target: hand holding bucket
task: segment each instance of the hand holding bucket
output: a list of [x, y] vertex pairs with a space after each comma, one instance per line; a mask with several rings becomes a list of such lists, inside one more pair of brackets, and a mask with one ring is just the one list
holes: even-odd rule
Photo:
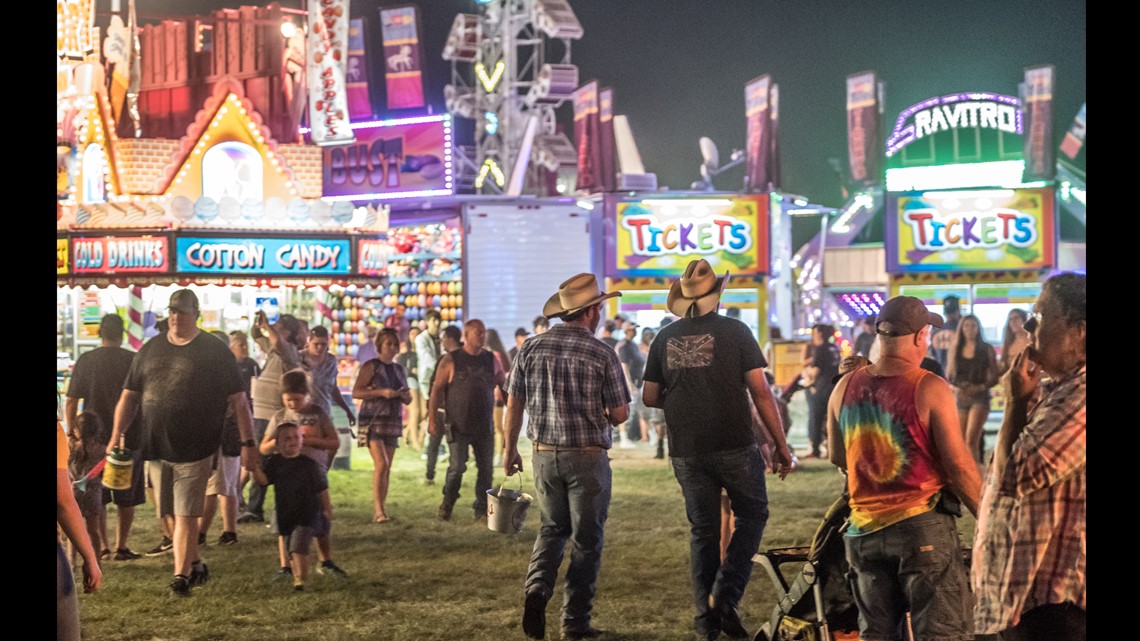
[[494, 531], [511, 534], [521, 532], [525, 523], [527, 511], [533, 500], [532, 496], [522, 491], [522, 477], [521, 472], [518, 476], [520, 483], [520, 490], [505, 489], [506, 478], [498, 489], [492, 488], [487, 490], [488, 507], [487, 512], [488, 516], [487, 521], [488, 528]]
[[106, 464], [103, 471], [103, 485], [112, 490], [125, 490], [130, 489], [132, 480], [133, 464], [132, 452], [125, 447], [125, 436], [120, 438], [119, 447], [113, 448], [106, 458]]

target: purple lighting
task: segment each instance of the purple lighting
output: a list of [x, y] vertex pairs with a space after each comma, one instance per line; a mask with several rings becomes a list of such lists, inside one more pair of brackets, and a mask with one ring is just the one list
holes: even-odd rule
[[[901, 112], [892, 132], [885, 142], [886, 156], [890, 157], [922, 135], [916, 128], [916, 123], [906, 124], [910, 119], [921, 112], [959, 103], [972, 103], [987, 102], [1013, 108], [1013, 133], [1023, 134], [1021, 102], [1017, 97], [987, 92], [962, 92], [928, 99], [913, 105]], [[976, 109], [963, 111], [956, 110], [953, 115], [947, 118], [955, 124], [960, 116], [963, 121], [962, 126], [978, 126], [978, 115]], [[995, 128], [1001, 128], [997, 114], [991, 116]], [[927, 119], [927, 135], [932, 132]], [[965, 120], [971, 120], [971, 124], [966, 124]]]

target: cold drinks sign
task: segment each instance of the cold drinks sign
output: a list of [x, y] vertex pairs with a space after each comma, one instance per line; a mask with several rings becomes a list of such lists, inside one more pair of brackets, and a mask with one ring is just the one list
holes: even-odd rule
[[607, 237], [607, 275], [617, 277], [673, 276], [679, 274], [692, 259], [705, 258], [719, 273], [727, 270], [735, 274], [767, 273], [768, 263], [768, 196], [725, 198], [678, 198], [617, 201], [614, 207], [614, 233]]
[[890, 193], [887, 198], [886, 254], [888, 273], [1014, 270], [1048, 268], [1055, 264], [1056, 251], [1055, 204], [1053, 190], [1045, 188], [1031, 189], [992, 189]]

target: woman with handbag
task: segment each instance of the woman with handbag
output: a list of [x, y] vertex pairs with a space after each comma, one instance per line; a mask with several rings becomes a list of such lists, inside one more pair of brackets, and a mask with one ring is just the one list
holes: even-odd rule
[[352, 398], [362, 400], [358, 421], [358, 445], [368, 448], [374, 462], [373, 483], [374, 520], [377, 524], [390, 521], [385, 508], [393, 456], [403, 431], [402, 410], [401, 404], [411, 404], [412, 398], [403, 367], [395, 361], [400, 349], [400, 343], [396, 329], [386, 327], [378, 331], [375, 341], [379, 356], [363, 364], [353, 389]]

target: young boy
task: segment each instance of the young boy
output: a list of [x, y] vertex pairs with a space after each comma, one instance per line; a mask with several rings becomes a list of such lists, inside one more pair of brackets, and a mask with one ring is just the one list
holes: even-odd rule
[[[263, 454], [270, 454], [274, 451], [277, 425], [285, 421], [296, 423], [300, 428], [303, 438], [303, 447], [301, 453], [310, 458], [317, 464], [327, 487], [327, 472], [341, 441], [328, 413], [311, 402], [310, 388], [306, 372], [296, 369], [285, 373], [281, 379], [283, 409], [279, 411], [271, 418], [260, 448]], [[318, 555], [321, 562], [317, 572], [323, 574], [327, 572], [346, 578], [347, 574], [331, 560], [331, 533], [327, 530], [317, 535]], [[285, 544], [284, 532], [280, 532], [279, 544], [282, 575], [290, 572], [289, 558]], [[322, 495], [323, 504], [331, 519], [331, 502], [327, 490]]]
[[[331, 513], [327, 506], [327, 481], [314, 460], [301, 454], [304, 440], [300, 426], [296, 423], [287, 421], [276, 424], [274, 444], [277, 453], [269, 454], [259, 467], [251, 471], [259, 486], [275, 485], [276, 507], [275, 519], [281, 538], [289, 552], [294, 591], [303, 591], [309, 568], [308, 554], [314, 537], [327, 532]], [[263, 453], [267, 453], [263, 445]]]

